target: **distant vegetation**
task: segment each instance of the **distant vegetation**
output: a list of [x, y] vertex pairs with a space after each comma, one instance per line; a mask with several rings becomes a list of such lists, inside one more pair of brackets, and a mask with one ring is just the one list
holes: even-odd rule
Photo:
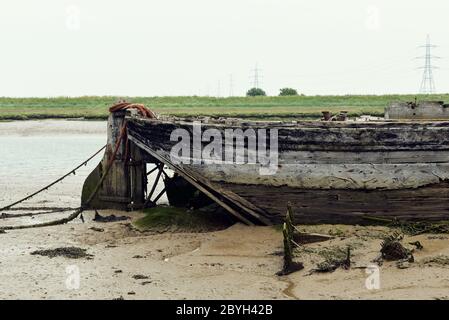
[[248, 90], [246, 95], [249, 97], [264, 96], [266, 96], [266, 92], [262, 89], [258, 88], [252, 88]]
[[[143, 103], [157, 113], [170, 115], [183, 116], [203, 115], [254, 118], [292, 119], [307, 118], [321, 118], [321, 111], [326, 110], [336, 113], [342, 110], [348, 111], [350, 116], [365, 114], [379, 116], [383, 115], [384, 108], [393, 101], [414, 101], [416, 95], [393, 95], [371, 96], [350, 95], [346, 96], [280, 96], [232, 97], [226, 98], [204, 97], [125, 97], [126, 101]], [[123, 97], [90, 97], [68, 98], [0, 98], [0, 120], [24, 119], [69, 118], [106, 119], [109, 107]], [[449, 94], [442, 95], [426, 95], [416, 96], [418, 100], [440, 100], [449, 102]]]
[[280, 96], [297, 96], [298, 94], [298, 93], [295, 89], [291, 88], [284, 88], [280, 89], [279, 97]]

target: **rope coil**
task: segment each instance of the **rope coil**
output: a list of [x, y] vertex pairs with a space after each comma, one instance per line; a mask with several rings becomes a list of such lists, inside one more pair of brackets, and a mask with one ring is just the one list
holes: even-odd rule
[[109, 110], [112, 113], [120, 111], [123, 111], [131, 109], [136, 109], [142, 116], [146, 118], [155, 119], [157, 118], [156, 114], [149, 109], [144, 106], [146, 105], [141, 104], [124, 102], [120, 102], [112, 106]]

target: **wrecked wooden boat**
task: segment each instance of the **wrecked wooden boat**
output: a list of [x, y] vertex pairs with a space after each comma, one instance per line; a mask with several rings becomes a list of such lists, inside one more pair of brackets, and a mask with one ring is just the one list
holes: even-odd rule
[[[269, 224], [282, 222], [286, 211], [287, 203], [291, 202], [297, 223], [340, 223], [351, 224], [368, 222], [367, 217], [397, 218], [403, 220], [448, 220], [449, 213], [449, 122], [401, 122], [309, 121], [289, 122], [249, 121], [234, 119], [202, 119], [198, 129], [198, 119], [158, 118], [144, 118], [135, 113], [126, 117], [127, 136], [134, 148], [142, 153], [134, 164], [139, 161], [159, 163], [166, 165], [185, 180], [242, 221], [251, 224]], [[270, 139], [276, 137], [277, 156], [274, 173], [263, 172], [274, 163], [236, 163], [236, 153], [231, 157], [225, 156], [225, 151], [239, 146], [245, 149], [244, 153], [247, 158], [256, 151], [249, 148], [249, 139], [242, 141], [222, 139], [220, 149], [216, 143], [214, 152], [222, 153], [221, 161], [204, 161], [194, 156], [203, 154], [213, 137], [226, 137], [228, 130], [254, 131], [265, 130], [265, 154], [269, 154], [272, 147]], [[195, 130], [201, 134], [200, 142], [191, 140], [188, 145], [191, 154], [174, 159], [173, 151], [181, 140], [174, 132], [187, 132], [191, 138], [195, 136]], [[113, 200], [115, 191], [112, 183], [107, 191], [109, 201]], [[138, 191], [139, 202], [145, 202], [145, 192]], [[134, 174], [132, 188], [141, 187]], [[135, 196], [124, 201], [137, 203]]]

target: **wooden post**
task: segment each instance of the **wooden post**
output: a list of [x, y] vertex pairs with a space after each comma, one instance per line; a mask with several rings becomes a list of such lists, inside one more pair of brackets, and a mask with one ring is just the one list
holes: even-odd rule
[[[118, 149], [113, 163], [110, 170], [96, 196], [90, 203], [90, 208], [101, 209], [111, 209], [126, 210], [142, 206], [144, 199], [146, 184], [145, 164], [142, 160], [141, 150], [130, 141], [128, 141], [128, 149], [126, 146], [126, 141], [123, 141]], [[125, 122], [125, 111], [119, 111], [110, 114], [108, 119], [107, 130], [107, 145], [104, 157], [98, 166], [93, 170], [84, 183], [82, 195], [82, 204], [84, 204], [87, 196], [91, 193], [92, 189], [100, 180], [103, 174], [104, 169], [113, 155], [113, 150], [120, 136], [120, 132]]]
[[284, 264], [283, 269], [285, 270], [289, 270], [293, 263], [293, 256], [292, 239], [292, 235], [289, 230], [288, 224], [284, 222], [283, 227], [283, 235], [284, 241], [283, 239], [284, 249]]
[[293, 261], [294, 256], [293, 249], [295, 244], [293, 240], [294, 232], [294, 228], [292, 219], [293, 215], [292, 208], [289, 202], [287, 206], [287, 211], [285, 221], [283, 225], [283, 236], [284, 254], [284, 258], [283, 269], [276, 275], [287, 275], [293, 272], [300, 270], [304, 267], [302, 263]]
[[129, 166], [130, 193], [133, 208], [138, 208], [142, 207], [145, 201], [145, 196], [147, 185], [146, 164], [143, 158], [142, 151], [132, 142], [128, 140], [129, 142], [131, 162]]
[[286, 227], [288, 228], [288, 232], [293, 238], [294, 230], [294, 220], [292, 207], [290, 202], [288, 202], [287, 205], [287, 211], [285, 221]]

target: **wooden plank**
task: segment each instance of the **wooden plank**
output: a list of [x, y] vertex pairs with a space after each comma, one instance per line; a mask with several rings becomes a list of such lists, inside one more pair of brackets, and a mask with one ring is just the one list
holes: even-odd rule
[[399, 164], [422, 163], [449, 163], [449, 151], [445, 150], [425, 151], [416, 150], [412, 151], [407, 150], [403, 151], [367, 151], [363, 152], [341, 151], [310, 151], [305, 150], [301, 151], [289, 151], [281, 153], [279, 159], [279, 164], [291, 164], [295, 163], [306, 164]]
[[[380, 151], [378, 152], [398, 151], [402, 150], [406, 151], [449, 150], [449, 127], [418, 126], [412, 124], [405, 127], [391, 128], [364, 127], [360, 128], [311, 128], [307, 127], [279, 128], [278, 135], [279, 150], [283, 152], [294, 151], [336, 151], [367, 152]], [[132, 131], [150, 134], [153, 149], [169, 150], [176, 142], [170, 141], [170, 133], [177, 128], [182, 128], [192, 132], [192, 124], [167, 123], [151, 120], [144, 121], [140, 120], [133, 120], [128, 124]], [[246, 130], [244, 126], [234, 126], [226, 127], [209, 125], [202, 125], [203, 130], [211, 128], [220, 130], [236, 128]], [[256, 129], [264, 127], [253, 127]]]
[[255, 203], [270, 214], [270, 219], [275, 223], [282, 223], [285, 212], [285, 203], [291, 202], [295, 216], [302, 223], [328, 223], [361, 224], [366, 223], [365, 216], [375, 216], [393, 218], [404, 220], [432, 220], [436, 221], [449, 220], [449, 183], [440, 183], [435, 185], [415, 189], [393, 190], [375, 190], [371, 191], [355, 190], [310, 190], [291, 188], [283, 186], [277, 187], [221, 183], [222, 187], [231, 191], [251, 202]]

